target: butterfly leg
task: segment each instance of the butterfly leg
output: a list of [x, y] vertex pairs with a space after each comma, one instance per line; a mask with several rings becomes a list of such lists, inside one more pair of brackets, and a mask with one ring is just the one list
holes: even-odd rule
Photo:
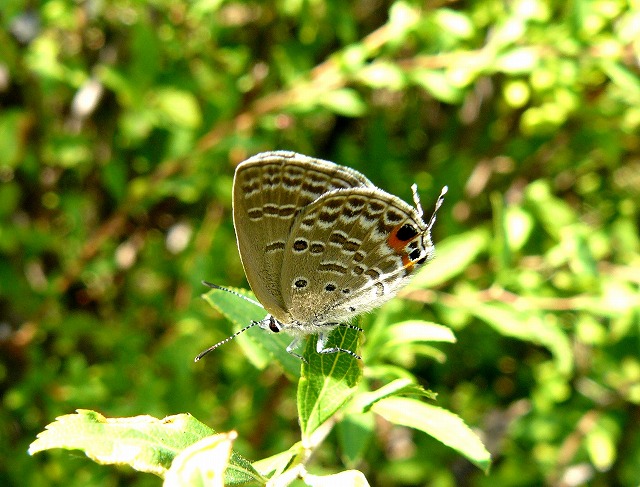
[[358, 331], [359, 332], [363, 332], [363, 329], [357, 326], [350, 324], [340, 323], [339, 326], [341, 326]]
[[[330, 332], [321, 332], [318, 334], [317, 347], [317, 353], [322, 354], [329, 354], [333, 353], [342, 352], [346, 353], [357, 359], [361, 359], [361, 357], [350, 350], [337, 347], [325, 348], [328, 341], [329, 336]], [[350, 327], [354, 325], [352, 325], [344, 325]], [[353, 328], [358, 328], [357, 326]]]
[[307, 363], [309, 362], [301, 355], [295, 352], [294, 350], [297, 349], [301, 341], [301, 337], [297, 337], [287, 346], [286, 351], [290, 354], [298, 358], [304, 362]]

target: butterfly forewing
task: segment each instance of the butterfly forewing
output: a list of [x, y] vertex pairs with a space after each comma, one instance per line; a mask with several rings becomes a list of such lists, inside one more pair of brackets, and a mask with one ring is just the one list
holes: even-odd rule
[[297, 215], [321, 196], [333, 190], [360, 187], [373, 187], [372, 183], [357, 171], [326, 161], [315, 159], [291, 152], [277, 151], [259, 154], [243, 162], [237, 167], [234, 179], [233, 202], [233, 217], [240, 256], [251, 288], [265, 309], [280, 321], [287, 322], [290, 318], [287, 305], [281, 293], [282, 286], [277, 276], [281, 276], [286, 246], [292, 225]]

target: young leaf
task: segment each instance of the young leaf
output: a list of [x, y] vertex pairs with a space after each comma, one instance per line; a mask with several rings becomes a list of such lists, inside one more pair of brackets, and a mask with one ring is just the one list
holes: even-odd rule
[[356, 413], [346, 414], [344, 418], [337, 424], [336, 429], [341, 453], [341, 457], [345, 465], [349, 467], [355, 466], [361, 461], [370, 445], [375, 432], [375, 420], [374, 415], [370, 412], [365, 413]]
[[[79, 409], [77, 413], [62, 416], [48, 426], [29, 447], [29, 454], [33, 455], [41, 451], [57, 448], [72, 450], [82, 450], [90, 458], [100, 464], [126, 464], [139, 471], [151, 473], [163, 477], [172, 465], [174, 458], [187, 448], [203, 439], [215, 435], [214, 431], [188, 414], [181, 414], [167, 417], [161, 420], [147, 415], [127, 418], [106, 418], [97, 412]], [[251, 480], [263, 479], [247, 460], [233, 451], [225, 479], [226, 484], [242, 483]]]
[[167, 122], [188, 129], [196, 129], [202, 123], [202, 116], [198, 101], [191, 91], [172, 88], [160, 88], [155, 90], [152, 98], [152, 102], [157, 111], [159, 116]]
[[422, 69], [416, 69], [410, 73], [410, 77], [416, 84], [424, 89], [434, 97], [440, 101], [447, 103], [456, 103], [461, 99], [463, 92], [451, 82], [446, 73], [440, 70]]
[[136, 470], [152, 473], [162, 477], [169, 468], [175, 456], [182, 450], [201, 439], [214, 434], [212, 430], [188, 414], [181, 414], [167, 417], [161, 420], [146, 415], [127, 418], [106, 418], [97, 412], [79, 409], [76, 414], [71, 414], [58, 417], [54, 423], [49, 424], [46, 428], [29, 447], [29, 454], [33, 455], [38, 452], [54, 448], [73, 449], [82, 450], [88, 457], [101, 464], [127, 464]]
[[[231, 449], [233, 442], [237, 436], [237, 432], [231, 432], [209, 436], [186, 448], [175, 458], [165, 478], [164, 487], [176, 487], [183, 486], [196, 487], [233, 485], [256, 481], [264, 484], [268, 480], [256, 472], [246, 460], [234, 454]], [[237, 461], [237, 457], [241, 459], [242, 466]]]
[[285, 451], [264, 459], [259, 460], [253, 463], [253, 468], [264, 476], [269, 476], [272, 480], [280, 476], [287, 468], [292, 466], [294, 458], [298, 457], [301, 458], [305, 456], [305, 450], [301, 442], [296, 442], [292, 447]]
[[436, 244], [436, 257], [416, 275], [406, 287], [403, 292], [419, 289], [429, 289], [441, 284], [465, 271], [471, 263], [475, 261], [482, 252], [486, 251], [491, 240], [490, 232], [485, 228], [478, 228], [471, 231], [449, 237]]
[[417, 384], [412, 379], [402, 378], [393, 381], [385, 385], [374, 391], [361, 393], [356, 396], [349, 408], [350, 411], [363, 412], [369, 411], [372, 405], [381, 400], [392, 396], [411, 395], [425, 397], [435, 400], [436, 394], [426, 390], [421, 386]]
[[372, 333], [368, 335], [368, 339], [366, 345], [366, 349], [371, 353], [375, 350], [378, 359], [390, 356], [397, 352], [406, 350], [408, 346], [421, 342], [445, 342], [454, 343], [456, 339], [451, 329], [445, 326], [430, 322], [419, 320], [412, 320], [392, 324], [380, 329], [378, 333]]
[[[299, 382], [297, 395], [299, 416], [303, 439], [307, 439], [316, 429], [328, 419], [344, 404], [351, 398], [362, 376], [361, 361], [343, 352], [328, 354], [318, 354], [315, 349], [315, 340], [308, 340], [304, 355], [308, 362], [302, 365], [302, 376]], [[328, 345], [355, 351], [359, 340], [359, 331], [344, 327], [338, 327], [332, 333]]]
[[233, 431], [229, 433], [219, 434], [207, 437], [188, 447], [175, 458], [165, 477], [163, 487], [173, 487], [188, 486], [195, 487], [199, 486], [224, 487], [225, 483], [225, 472], [229, 459], [233, 440], [237, 437], [237, 433]]
[[423, 403], [415, 399], [396, 397], [389, 397], [376, 402], [372, 407], [373, 411], [389, 421], [395, 424], [411, 427], [423, 431], [448, 446], [456, 450], [484, 471], [487, 471], [490, 465], [490, 455], [480, 440], [466, 424], [458, 416], [444, 409]]
[[367, 110], [367, 105], [357, 91], [349, 88], [344, 88], [323, 92], [318, 101], [321, 105], [337, 114], [349, 117], [358, 117], [363, 115]]
[[[247, 357], [258, 367], [263, 367], [272, 357], [279, 361], [286, 372], [294, 377], [300, 377], [301, 361], [285, 351], [292, 339], [287, 333], [276, 334], [263, 330], [256, 326], [235, 338], [246, 348]], [[253, 321], [263, 320], [267, 312], [261, 307], [234, 294], [221, 289], [212, 289], [202, 297], [210, 304], [236, 325], [238, 329], [247, 326]], [[233, 289], [235, 291], [254, 299], [254, 295], [247, 291]]]
[[369, 487], [369, 483], [363, 473], [357, 470], [348, 470], [337, 474], [324, 476], [320, 476], [308, 474], [304, 474], [304, 481], [307, 486], [312, 487], [334, 487], [339, 486], [362, 487]]

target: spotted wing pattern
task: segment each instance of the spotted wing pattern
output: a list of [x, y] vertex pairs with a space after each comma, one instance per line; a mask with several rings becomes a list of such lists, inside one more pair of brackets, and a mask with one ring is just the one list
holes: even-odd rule
[[359, 172], [344, 166], [286, 151], [277, 151], [259, 154], [241, 163], [236, 169], [233, 188], [233, 218], [240, 255], [249, 284], [260, 302], [270, 314], [283, 323], [290, 321], [290, 310], [282, 295], [282, 286], [279, 278], [281, 274], [291, 227], [297, 215], [318, 198], [331, 191], [352, 188], [374, 188], [373, 184]]
[[414, 272], [433, 257], [434, 251], [429, 229], [416, 210], [398, 198], [378, 188], [363, 187], [329, 192], [308, 205], [295, 219], [285, 246], [281, 277], [278, 281], [281, 286], [284, 305], [291, 315], [292, 321], [302, 323], [315, 333], [324, 327], [344, 322], [356, 315], [379, 306], [394, 296]]

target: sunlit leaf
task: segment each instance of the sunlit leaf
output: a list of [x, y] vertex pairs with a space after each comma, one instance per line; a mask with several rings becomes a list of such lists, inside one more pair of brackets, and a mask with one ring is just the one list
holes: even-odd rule
[[410, 75], [411, 79], [438, 100], [448, 103], [457, 103], [462, 97], [462, 93], [459, 88], [453, 85], [450, 80], [444, 72], [436, 70], [419, 69], [413, 71]]
[[444, 409], [421, 402], [417, 400], [408, 398], [390, 397], [377, 402], [373, 405], [372, 410], [394, 424], [411, 427], [422, 431], [430, 435], [459, 452], [469, 460], [483, 470], [487, 471], [490, 465], [490, 455], [480, 440], [466, 424], [456, 415]]
[[165, 476], [164, 487], [198, 486], [225, 487], [225, 472], [228, 463], [233, 441], [238, 435], [234, 432], [219, 434], [207, 437], [188, 447], [177, 455]]
[[352, 89], [345, 88], [343, 89], [331, 91], [327, 93], [323, 93], [318, 101], [322, 105], [335, 113], [350, 117], [356, 117], [361, 116], [367, 111], [367, 105], [356, 91]]
[[99, 463], [108, 464], [127, 464], [138, 470], [164, 476], [176, 454], [188, 446], [207, 436], [212, 435], [213, 431], [189, 415], [183, 414], [169, 417], [159, 420], [150, 416], [139, 416], [131, 418], [106, 418], [98, 413], [86, 410], [78, 410], [77, 414], [61, 416], [47, 427], [29, 447], [30, 454], [53, 448], [76, 449], [83, 450], [86, 455]]
[[435, 244], [436, 251], [434, 259], [421, 270], [405, 289], [404, 293], [415, 289], [425, 289], [432, 288], [463, 272], [481, 253], [486, 251], [490, 240], [489, 231], [483, 228], [478, 228], [467, 232], [449, 237]]
[[263, 475], [274, 479], [279, 477], [291, 464], [295, 457], [302, 457], [304, 454], [304, 449], [301, 442], [297, 442], [287, 450], [257, 461], [252, 464], [254, 469]]
[[546, 320], [541, 314], [531, 310], [516, 310], [501, 303], [477, 303], [468, 307], [468, 311], [484, 321], [503, 335], [529, 341], [546, 347], [552, 354], [557, 367], [563, 374], [570, 375], [573, 370], [573, 353], [571, 343], [565, 332], [560, 327], [557, 322]]
[[339, 486], [362, 487], [368, 487], [370, 485], [362, 472], [355, 470], [349, 470], [337, 474], [322, 476], [308, 474], [304, 476], [304, 481], [307, 486], [312, 487], [334, 487]]
[[[152, 473], [164, 478], [175, 457], [189, 447], [215, 434], [212, 430], [188, 414], [181, 414], [167, 417], [161, 420], [147, 415], [125, 418], [107, 418], [97, 412], [86, 410], [78, 410], [76, 414], [63, 415], [45, 429], [29, 447], [29, 455], [55, 448], [83, 451], [90, 459], [102, 464], [121, 464], [128, 465], [137, 470]], [[232, 483], [261, 478], [259, 474], [253, 469], [248, 461], [236, 453], [232, 451], [227, 482]]]
[[198, 103], [193, 94], [188, 92], [171, 88], [159, 89], [155, 94], [155, 102], [161, 114], [166, 118], [166, 122], [175, 124], [183, 127], [192, 129], [196, 128], [200, 125], [202, 117]]
[[399, 67], [394, 64], [387, 62], [379, 62], [368, 65], [359, 72], [359, 77], [364, 83], [373, 88], [386, 88], [392, 90], [399, 90], [403, 88], [406, 83], [405, 75]]
[[435, 399], [436, 395], [417, 384], [414, 380], [406, 378], [399, 378], [373, 391], [359, 393], [354, 399], [350, 406], [350, 410], [360, 412], [366, 412], [377, 402], [386, 398], [396, 396], [412, 396], [423, 397], [431, 399]]
[[[297, 395], [299, 416], [303, 439], [308, 438], [326, 421], [342, 407], [354, 394], [362, 375], [362, 361], [346, 353], [318, 354], [315, 349], [315, 340], [308, 340], [304, 355], [308, 362], [303, 365], [301, 378], [299, 382]], [[339, 327], [332, 332], [331, 339], [328, 346], [335, 346], [353, 351], [357, 349], [359, 334], [357, 330]]]
[[[238, 336], [235, 340], [239, 341], [245, 349], [246, 356], [257, 366], [263, 368], [269, 363], [270, 357], [276, 359], [288, 373], [295, 377], [300, 375], [301, 360], [286, 352], [286, 348], [293, 339], [285, 333], [275, 334], [255, 326]], [[253, 321], [261, 321], [265, 316], [267, 312], [260, 306], [221, 289], [212, 289], [202, 297], [217, 309], [236, 325], [238, 330], [247, 326]], [[253, 295], [247, 291], [242, 291], [247, 297], [254, 299]]]
[[537, 50], [528, 47], [526, 48], [516, 48], [505, 53], [499, 56], [495, 61], [494, 67], [496, 70], [512, 74], [521, 74], [531, 72], [537, 65], [539, 61], [539, 55]]

